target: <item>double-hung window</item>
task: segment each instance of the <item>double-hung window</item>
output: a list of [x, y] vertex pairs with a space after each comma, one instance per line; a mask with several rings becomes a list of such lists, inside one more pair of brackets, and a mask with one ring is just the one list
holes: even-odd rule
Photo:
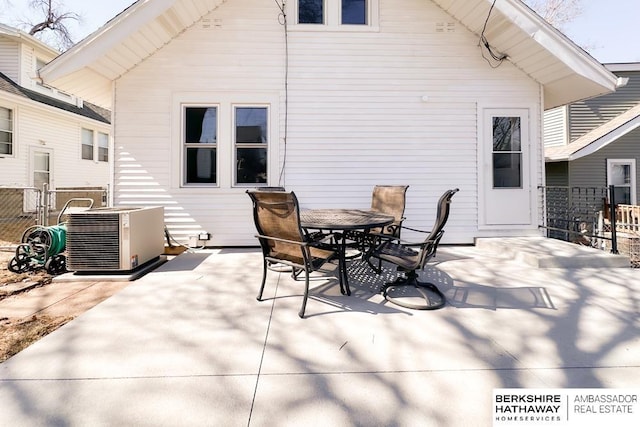
[[261, 106], [236, 106], [234, 109], [234, 116], [235, 130], [234, 134], [235, 144], [236, 171], [235, 184], [263, 184], [267, 183], [267, 164], [268, 132], [268, 108]]
[[183, 156], [184, 162], [184, 184], [217, 184], [217, 152], [218, 130], [218, 108], [214, 106], [186, 106], [184, 110]]
[[108, 162], [109, 156], [108, 152], [109, 150], [109, 135], [105, 133], [99, 132], [97, 133], [98, 141], [98, 161]]
[[89, 129], [83, 128], [81, 130], [81, 158], [85, 160], [96, 160], [102, 162], [108, 162], [109, 154], [108, 156], [109, 146], [109, 136], [107, 133], [99, 132]]
[[615, 188], [614, 204], [636, 204], [636, 169], [635, 159], [607, 159], [607, 179], [608, 185], [613, 185]]
[[493, 188], [522, 188], [522, 166], [523, 156], [521, 140], [521, 128], [520, 117], [493, 117], [493, 152], [492, 156], [493, 164]]
[[94, 160], [94, 131], [89, 129], [82, 128], [81, 133], [81, 158], [85, 160]]
[[10, 156], [13, 155], [13, 113], [11, 109], [0, 107], [0, 155], [6, 155]]

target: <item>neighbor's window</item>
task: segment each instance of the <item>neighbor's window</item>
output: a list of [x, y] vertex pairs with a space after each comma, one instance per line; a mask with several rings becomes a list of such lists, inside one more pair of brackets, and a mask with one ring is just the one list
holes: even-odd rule
[[94, 160], [94, 134], [93, 130], [82, 128], [81, 135], [81, 143], [82, 159], [90, 160]]
[[236, 107], [234, 111], [235, 121], [236, 178], [236, 184], [244, 184], [267, 183], [267, 164], [268, 130], [267, 122], [268, 114], [268, 109], [265, 107]]
[[521, 142], [521, 117], [493, 117], [493, 188], [522, 188], [522, 158], [523, 156]]
[[607, 179], [608, 185], [613, 185], [615, 188], [614, 204], [636, 204], [636, 182], [635, 159], [607, 159]]
[[342, 24], [351, 25], [367, 25], [367, 0], [341, 0], [342, 2], [341, 12], [342, 20]]
[[104, 162], [108, 162], [109, 140], [109, 135], [105, 133], [98, 132], [98, 160]]
[[13, 114], [11, 109], [0, 107], [0, 155], [13, 155]]
[[298, 5], [298, 24], [324, 24], [324, 0], [299, 0]]
[[205, 107], [186, 107], [184, 111], [184, 139], [183, 143], [184, 169], [184, 176], [183, 180], [184, 184], [217, 184], [217, 166], [218, 112], [217, 107]]

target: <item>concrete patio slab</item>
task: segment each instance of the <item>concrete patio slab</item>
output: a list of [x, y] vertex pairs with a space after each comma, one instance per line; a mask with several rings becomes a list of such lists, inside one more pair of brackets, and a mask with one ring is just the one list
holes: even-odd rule
[[286, 273], [269, 272], [263, 302], [255, 299], [262, 275], [260, 251], [253, 249], [224, 249], [182, 254], [0, 365], [0, 425], [175, 425], [284, 426], [295, 425], [378, 426], [492, 426], [492, 393], [495, 388], [640, 388], [640, 319], [640, 270], [628, 268], [537, 268], [476, 247], [441, 247], [437, 258], [421, 274], [421, 278], [436, 283], [448, 297], [447, 307], [436, 311], [408, 310], [386, 302], [379, 293], [380, 286], [398, 273], [387, 267], [380, 277], [372, 276], [365, 265], [354, 260], [350, 266], [351, 296], [340, 295], [336, 275], [313, 275], [306, 319], [298, 319], [303, 284]]

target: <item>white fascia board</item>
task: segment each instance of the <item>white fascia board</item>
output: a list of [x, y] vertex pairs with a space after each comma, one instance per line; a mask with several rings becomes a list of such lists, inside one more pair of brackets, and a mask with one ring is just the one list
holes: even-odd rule
[[41, 69], [40, 74], [45, 81], [54, 81], [61, 77], [72, 73], [87, 66], [97, 60], [136, 31], [159, 16], [172, 6], [176, 0], [139, 0], [103, 26]]
[[616, 87], [617, 77], [591, 56], [562, 33], [556, 29], [520, 1], [504, 0], [495, 3], [495, 8], [542, 46], [576, 73], [585, 77], [613, 91]]
[[612, 72], [627, 72], [640, 71], [640, 62], [632, 62], [628, 63], [610, 63], [604, 64], [606, 68]]
[[639, 116], [619, 127], [588, 145], [569, 155], [567, 160], [572, 161], [587, 156], [596, 152], [634, 130], [640, 127], [640, 116]]

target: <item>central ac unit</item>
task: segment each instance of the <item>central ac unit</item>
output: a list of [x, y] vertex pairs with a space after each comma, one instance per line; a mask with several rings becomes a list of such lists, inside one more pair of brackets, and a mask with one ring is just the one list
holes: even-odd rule
[[66, 245], [67, 255], [67, 270], [78, 272], [131, 271], [159, 257], [164, 251], [164, 209], [160, 207], [116, 207], [114, 208], [100, 208], [69, 214], [67, 225]]

